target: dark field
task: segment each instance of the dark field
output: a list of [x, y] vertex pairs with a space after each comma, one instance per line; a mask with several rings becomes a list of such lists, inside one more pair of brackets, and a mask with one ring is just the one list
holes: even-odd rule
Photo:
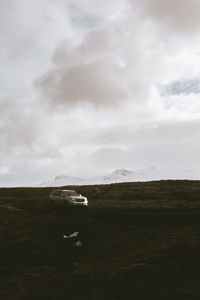
[[[71, 187], [89, 198], [89, 207], [87, 211], [83, 211], [74, 209], [69, 211], [60, 209], [54, 210], [50, 209], [48, 199], [51, 188], [0, 188], [0, 215], [1, 219], [0, 234], [0, 299], [4, 300], [70, 299], [114, 300], [121, 299], [130, 300], [164, 299], [200, 299], [200, 181], [162, 181], [145, 183], [130, 183], [93, 186]], [[80, 247], [76, 247], [71, 239], [63, 240], [63, 234], [67, 235], [79, 230], [79, 240], [84, 244]]]

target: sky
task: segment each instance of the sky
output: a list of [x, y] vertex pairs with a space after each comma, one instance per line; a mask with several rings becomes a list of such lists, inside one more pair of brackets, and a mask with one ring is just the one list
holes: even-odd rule
[[22, 185], [47, 180], [61, 174], [80, 177], [106, 174], [116, 169], [122, 168], [132, 170], [153, 166], [164, 170], [169, 169], [172, 173], [176, 171], [195, 170], [200, 172], [200, 142], [199, 138], [200, 120], [200, 0], [84, 0], [0, 0], [0, 185]]

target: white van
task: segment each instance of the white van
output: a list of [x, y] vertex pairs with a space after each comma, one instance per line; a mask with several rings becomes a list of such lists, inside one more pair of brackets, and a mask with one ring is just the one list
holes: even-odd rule
[[73, 190], [66, 190], [56, 189], [58, 190], [53, 190], [50, 195], [50, 203], [52, 206], [59, 205], [57, 206], [67, 207], [65, 208], [74, 206], [79, 207], [85, 207], [85, 209], [88, 205], [88, 201], [86, 197], [85, 197]]

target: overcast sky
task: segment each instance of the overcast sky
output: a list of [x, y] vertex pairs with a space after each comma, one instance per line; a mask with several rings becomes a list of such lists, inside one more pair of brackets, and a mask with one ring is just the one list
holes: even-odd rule
[[0, 0], [0, 159], [0, 185], [16, 185], [44, 181], [62, 173], [71, 176], [91, 176], [109, 173], [115, 169], [124, 168], [131, 170], [153, 166], [157, 168], [176, 170], [200, 169], [200, 30], [200, 0], [39, 0]]

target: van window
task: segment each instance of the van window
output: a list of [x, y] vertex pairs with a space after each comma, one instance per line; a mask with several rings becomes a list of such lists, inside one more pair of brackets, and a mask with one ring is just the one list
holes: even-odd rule
[[56, 196], [60, 196], [61, 192], [62, 191], [57, 190], [53, 192], [53, 195]]
[[69, 191], [65, 193], [67, 194], [65, 195], [70, 196], [79, 196], [79, 194], [75, 191]]

